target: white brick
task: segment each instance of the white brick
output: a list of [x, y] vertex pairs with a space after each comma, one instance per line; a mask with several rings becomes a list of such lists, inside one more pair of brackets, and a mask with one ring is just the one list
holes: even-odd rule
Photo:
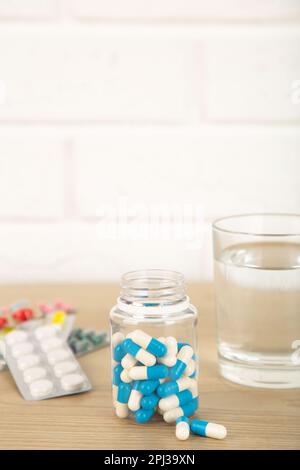
[[0, 20], [7, 19], [51, 19], [58, 15], [58, 0], [0, 0]]
[[211, 246], [210, 227], [205, 225], [205, 244], [193, 249], [189, 248], [185, 242], [179, 241], [136, 241], [133, 245], [125, 240], [105, 240], [100, 237], [101, 229], [100, 225], [75, 223], [69, 224], [41, 224], [2, 224], [0, 236], [0, 282], [60, 281], [119, 280], [122, 273], [132, 269], [155, 268], [177, 269], [181, 271], [190, 279], [206, 279], [211, 276], [211, 260], [209, 252]]
[[300, 60], [299, 56], [300, 44], [300, 32], [294, 29], [290, 32], [278, 28], [272, 32], [272, 30], [256, 29], [251, 33], [226, 35], [208, 39], [205, 50], [207, 114], [210, 119], [235, 121], [273, 121], [300, 120], [300, 104], [293, 104], [292, 91], [293, 84], [300, 76]]
[[136, 204], [156, 205], [162, 203], [171, 205], [187, 203], [196, 204], [203, 208], [205, 216], [209, 218], [230, 213], [253, 211], [300, 211], [300, 162], [299, 158], [300, 136], [298, 129], [287, 130], [231, 127], [223, 129], [210, 127], [192, 131], [176, 130], [137, 129], [129, 131], [109, 130], [79, 138], [75, 147], [76, 174], [78, 194], [77, 199], [81, 215], [89, 217], [109, 217], [109, 206], [118, 208], [120, 203], [125, 203], [135, 209]]
[[77, 0], [73, 0], [74, 8], [74, 14], [79, 17], [90, 19], [153, 19], [157, 20], [168, 19], [174, 19], [178, 20], [189, 19], [193, 20], [218, 19], [249, 19], [253, 20], [260, 19], [293, 19], [300, 16], [300, 5], [298, 0], [220, 0], [142, 0]]
[[19, 217], [37, 217], [41, 218], [54, 217], [59, 217], [63, 215], [63, 172], [62, 149], [61, 144], [53, 139], [45, 138], [40, 138], [36, 136], [28, 137], [19, 137], [16, 133], [14, 137], [6, 137], [1, 134], [0, 141], [0, 218]]
[[6, 92], [0, 103], [0, 119], [63, 121], [102, 120], [107, 121], [142, 120], [160, 122], [166, 121], [179, 122], [198, 118], [199, 98], [201, 79], [199, 64], [201, 52], [192, 39], [161, 34], [123, 33], [111, 34], [96, 29], [56, 28], [52, 33], [50, 28], [29, 30], [0, 30], [0, 54], [1, 60], [0, 79]]

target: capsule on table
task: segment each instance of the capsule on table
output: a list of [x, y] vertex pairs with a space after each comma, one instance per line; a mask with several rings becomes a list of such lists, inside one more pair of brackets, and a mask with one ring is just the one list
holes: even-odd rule
[[166, 355], [158, 359], [158, 362], [167, 366], [168, 367], [172, 367], [176, 364], [178, 351], [177, 342], [175, 338], [170, 336], [166, 338], [161, 337], [157, 339], [167, 347], [167, 351]]
[[139, 381], [135, 381], [132, 386], [132, 388], [129, 399], [128, 404], [128, 408], [132, 411], [134, 412], [140, 409], [141, 405], [140, 405], [143, 395], [139, 389], [140, 387], [140, 383]]
[[150, 353], [157, 357], [161, 357], [165, 355], [167, 352], [167, 347], [162, 343], [156, 339], [151, 337], [151, 336], [140, 330], [134, 330], [130, 336], [131, 339], [137, 344]]
[[191, 423], [191, 431], [195, 434], [200, 435], [198, 436], [208, 437], [216, 439], [223, 439], [227, 436], [227, 432], [226, 428], [222, 425], [217, 424], [208, 422], [209, 421], [195, 419]]
[[132, 339], [127, 338], [123, 341], [122, 345], [124, 350], [129, 354], [137, 359], [138, 361], [146, 366], [152, 366], [156, 363], [156, 359], [155, 356], [144, 349], [139, 345], [135, 343]]
[[166, 411], [163, 415], [164, 420], [168, 423], [170, 423], [175, 422], [178, 418], [182, 416], [186, 416], [188, 417], [194, 414], [196, 411], [198, 407], [198, 400], [199, 399], [195, 398], [184, 406], [172, 409], [173, 410]]
[[167, 377], [168, 375], [168, 368], [164, 365], [155, 365], [150, 367], [142, 366], [138, 366], [134, 367], [129, 370], [129, 376], [134, 380], [153, 380]]
[[128, 417], [129, 411], [128, 404], [129, 396], [130, 398], [131, 387], [130, 385], [126, 383], [120, 382], [118, 389], [117, 401], [116, 401], [115, 405], [116, 415], [120, 418], [124, 418]]
[[135, 418], [136, 422], [140, 424], [147, 423], [152, 417], [155, 411], [154, 409], [147, 410], [142, 408], [135, 412]]
[[186, 416], [182, 416], [176, 419], [176, 428], [175, 435], [176, 433], [176, 438], [180, 440], [186, 440], [189, 438], [190, 432], [190, 421]]
[[124, 369], [130, 369], [136, 365], [138, 361], [137, 360], [137, 359], [130, 354], [127, 353], [123, 358], [121, 361], [121, 364]]
[[178, 393], [189, 388], [191, 388], [190, 387], [192, 383], [190, 378], [188, 377], [182, 377], [176, 381], [172, 381], [164, 383], [158, 386], [157, 390], [157, 394], [162, 398]]
[[159, 399], [159, 397], [155, 394], [154, 393], [147, 396], [144, 396], [141, 400], [141, 406], [142, 408], [147, 410], [155, 408], [157, 406]]
[[194, 352], [191, 346], [186, 345], [182, 347], [177, 355], [177, 359], [176, 363], [172, 368], [170, 372], [170, 375], [171, 379], [175, 381], [179, 379], [182, 375], [186, 368], [194, 353]]
[[194, 388], [191, 390], [188, 389], [173, 395], [160, 399], [159, 404], [160, 409], [164, 411], [168, 411], [182, 406], [188, 403], [192, 400], [198, 396], [197, 390], [198, 389]]

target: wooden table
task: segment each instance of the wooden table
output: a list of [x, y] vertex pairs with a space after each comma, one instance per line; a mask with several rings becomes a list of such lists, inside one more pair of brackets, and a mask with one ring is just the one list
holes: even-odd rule
[[[223, 441], [192, 436], [186, 443], [176, 440], [173, 426], [158, 420], [142, 426], [128, 420], [121, 420], [114, 416], [111, 405], [110, 375], [109, 366], [109, 348], [101, 350], [79, 359], [93, 385], [93, 391], [81, 395], [36, 402], [29, 402], [22, 399], [8, 371], [0, 372], [0, 449], [143, 449], [148, 450], [163, 449], [192, 450], [211, 449], [300, 449], [300, 390], [268, 390], [244, 388], [225, 381], [218, 374], [214, 328], [213, 293], [211, 284], [191, 285], [189, 291], [194, 304], [199, 308], [200, 316], [199, 326], [201, 367], [200, 388], [200, 412], [203, 419], [224, 424], [228, 429], [228, 437]], [[13, 285], [0, 287], [0, 304], [3, 305], [23, 297], [35, 300], [50, 300], [61, 298], [76, 305], [80, 310], [76, 325], [97, 328], [108, 328], [108, 311], [114, 303], [119, 289], [117, 285], [103, 284], [51, 285]]]

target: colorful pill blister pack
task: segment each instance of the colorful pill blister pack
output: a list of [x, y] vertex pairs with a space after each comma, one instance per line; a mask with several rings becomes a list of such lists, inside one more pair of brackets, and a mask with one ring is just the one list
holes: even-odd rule
[[79, 328], [75, 328], [71, 333], [68, 339], [68, 344], [72, 350], [76, 357], [80, 357], [109, 345], [109, 338], [107, 332], [103, 331], [97, 331], [86, 329]]
[[87, 377], [81, 368], [72, 351], [65, 341], [58, 325], [49, 325], [47, 326], [42, 326], [30, 331], [24, 331], [16, 330], [6, 335], [2, 347], [2, 349], [4, 345], [6, 362], [22, 396], [27, 400], [40, 400], [85, 392], [91, 390], [91, 385]]

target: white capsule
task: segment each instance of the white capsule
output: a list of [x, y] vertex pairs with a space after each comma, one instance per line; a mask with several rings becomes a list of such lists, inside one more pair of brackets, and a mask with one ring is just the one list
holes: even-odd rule
[[120, 343], [124, 340], [124, 334], [120, 332], [117, 332], [113, 334], [111, 340], [112, 346], [114, 347]]
[[49, 338], [55, 336], [60, 328], [61, 327], [57, 324], [53, 325], [49, 325], [38, 327], [35, 331], [35, 335], [38, 340], [41, 340], [45, 338]]
[[143, 396], [142, 393], [137, 390], [133, 389], [131, 391], [128, 403], [128, 408], [132, 411], [134, 412], [140, 409], [140, 404], [142, 396]]
[[138, 361], [137, 360], [136, 358], [129, 354], [126, 354], [123, 358], [121, 362], [123, 369], [130, 369], [136, 365]]
[[177, 358], [178, 347], [177, 342], [175, 338], [170, 336], [170, 337], [165, 338], [161, 337], [157, 339], [165, 345], [166, 345], [167, 349], [167, 353], [164, 357], [158, 358], [158, 363], [164, 364], [168, 367], [172, 367], [176, 364]]
[[11, 346], [18, 343], [25, 342], [28, 338], [28, 333], [27, 333], [23, 331], [14, 331], [12, 332], [7, 334], [5, 338], [6, 342], [9, 346]]
[[155, 356], [141, 348], [137, 353], [136, 355], [136, 359], [143, 364], [148, 367], [155, 365], [156, 361], [156, 360]]
[[41, 344], [41, 348], [44, 352], [48, 352], [52, 350], [62, 346], [63, 342], [63, 341], [61, 338], [57, 337], [52, 337], [48, 339], [45, 339]]
[[18, 343], [13, 346], [12, 345], [11, 352], [13, 357], [17, 359], [18, 358], [25, 355], [32, 353], [34, 348], [33, 344], [29, 342], [21, 342], [23, 343]]
[[47, 374], [47, 372], [45, 368], [41, 367], [33, 367], [25, 370], [23, 374], [24, 380], [24, 382], [28, 384], [33, 382], [34, 381], [45, 378]]
[[129, 376], [130, 376], [132, 380], [147, 380], [147, 367], [145, 366], [136, 366], [129, 370]]
[[82, 375], [77, 373], [78, 374], [69, 374], [62, 377], [61, 382], [62, 387], [65, 391], [74, 392], [80, 390], [83, 386], [85, 381], [83, 376]]
[[129, 374], [130, 370], [129, 372], [127, 369], [124, 369], [120, 375], [120, 377], [122, 381], [123, 382], [127, 383], [131, 383], [133, 379], [131, 377]]
[[165, 412], [164, 412], [163, 416], [164, 420], [168, 423], [172, 423], [176, 421], [179, 417], [183, 416], [183, 412], [181, 407], [176, 407], [178, 408], [174, 408]]
[[117, 401], [115, 405], [115, 409], [116, 415], [120, 418], [127, 418], [129, 414], [129, 409], [127, 404], [123, 403], [121, 403]]
[[182, 347], [177, 355], [177, 359], [181, 360], [183, 362], [187, 365], [192, 358], [194, 352], [191, 346], [187, 345], [186, 345]]
[[22, 371], [35, 366], [39, 364], [40, 363], [40, 359], [38, 355], [34, 354], [30, 354], [19, 358], [17, 361], [17, 365], [18, 369]]
[[147, 349], [148, 346], [152, 339], [152, 337], [141, 330], [136, 330], [134, 331], [133, 331], [130, 338], [137, 344], [142, 347], [142, 348]]
[[176, 438], [180, 440], [186, 440], [189, 438], [190, 432], [190, 428], [189, 423], [185, 422], [186, 421], [182, 421], [176, 424]]
[[217, 424], [213, 423], [208, 423], [206, 427], [205, 433], [207, 437], [213, 438], [216, 439], [223, 439], [226, 437], [227, 433], [227, 429], [222, 425]]
[[70, 358], [71, 354], [70, 350], [62, 348], [50, 352], [47, 354], [47, 358], [50, 364], [53, 365], [57, 363], [65, 360], [69, 358]]
[[46, 379], [42, 379], [42, 380], [35, 381], [30, 385], [30, 389], [31, 395], [35, 398], [40, 398], [48, 396], [52, 391], [53, 389], [53, 382], [50, 382], [52, 381]]
[[65, 375], [75, 371], [77, 369], [77, 365], [75, 361], [62, 361], [64, 362], [60, 362], [54, 366], [54, 372], [56, 376], [56, 377], [60, 378]]
[[159, 402], [159, 408], [164, 412], [180, 406], [179, 400], [176, 394], [174, 394], [164, 398], [160, 399]]
[[195, 372], [196, 368], [196, 363], [193, 358], [188, 363], [185, 370], [184, 371], [183, 376], [190, 376]]
[[190, 388], [192, 384], [192, 379], [188, 377], [181, 377], [181, 378], [176, 381], [176, 382], [178, 386], [179, 392], [183, 391]]

